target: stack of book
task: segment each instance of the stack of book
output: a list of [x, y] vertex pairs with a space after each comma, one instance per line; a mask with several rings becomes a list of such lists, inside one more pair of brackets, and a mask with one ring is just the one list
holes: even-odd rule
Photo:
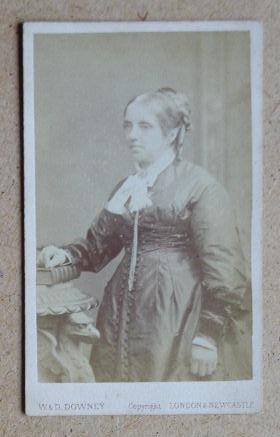
[[37, 267], [37, 276], [36, 281], [37, 285], [53, 285], [70, 281], [79, 277], [80, 276], [80, 272], [77, 267], [69, 263], [64, 265], [52, 268], [45, 268]]

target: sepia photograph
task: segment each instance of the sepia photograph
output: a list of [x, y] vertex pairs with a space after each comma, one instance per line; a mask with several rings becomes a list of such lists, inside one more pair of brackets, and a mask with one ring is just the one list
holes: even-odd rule
[[254, 22], [70, 23], [24, 23], [25, 277], [26, 381], [26, 413], [33, 415], [122, 414], [253, 413], [261, 408], [261, 165], [261, 51], [262, 37], [261, 26]]

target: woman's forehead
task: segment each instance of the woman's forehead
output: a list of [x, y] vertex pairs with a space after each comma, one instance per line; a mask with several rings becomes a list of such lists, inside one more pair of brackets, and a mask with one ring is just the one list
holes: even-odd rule
[[150, 101], [151, 102], [135, 100], [127, 107], [124, 117], [126, 119], [131, 119], [135, 120], [142, 119], [150, 119], [158, 123], [158, 120], [157, 115], [159, 111], [159, 105], [156, 104], [156, 102]]

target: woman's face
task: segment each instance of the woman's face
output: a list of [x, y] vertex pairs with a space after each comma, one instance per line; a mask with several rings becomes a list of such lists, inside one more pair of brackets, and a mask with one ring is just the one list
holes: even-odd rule
[[168, 135], [163, 132], [155, 112], [155, 109], [152, 104], [134, 101], [127, 107], [123, 124], [125, 136], [133, 155], [134, 160], [141, 166], [145, 166], [150, 164], [156, 160], [159, 156], [171, 146]]

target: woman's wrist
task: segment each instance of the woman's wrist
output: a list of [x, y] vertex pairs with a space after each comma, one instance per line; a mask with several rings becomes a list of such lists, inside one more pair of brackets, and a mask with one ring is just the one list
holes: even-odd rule
[[193, 345], [198, 346], [211, 350], [216, 350], [217, 348], [217, 344], [215, 340], [212, 337], [206, 336], [202, 334], [197, 334], [194, 338], [192, 342]]

